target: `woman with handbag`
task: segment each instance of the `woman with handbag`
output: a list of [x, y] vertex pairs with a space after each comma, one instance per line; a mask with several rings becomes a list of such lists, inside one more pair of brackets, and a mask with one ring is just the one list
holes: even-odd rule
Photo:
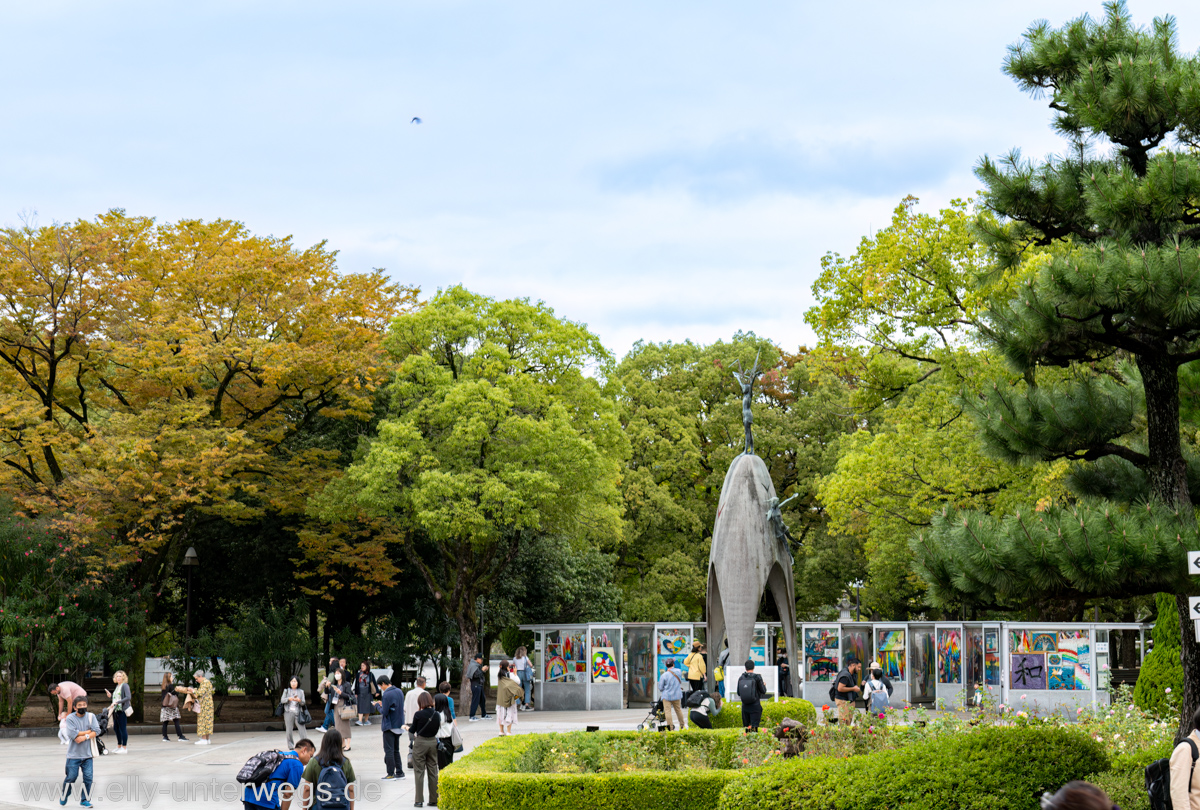
[[114, 754], [127, 754], [128, 733], [127, 728], [127, 719], [133, 712], [131, 704], [131, 692], [127, 682], [127, 677], [125, 671], [116, 671], [112, 677], [116, 686], [115, 691], [105, 690], [105, 695], [111, 697], [112, 701], [108, 711], [114, 726], [117, 739], [117, 745]]
[[181, 729], [180, 720], [179, 699], [176, 693], [172, 673], [166, 672], [163, 677], [161, 684], [161, 697], [160, 720], [162, 724], [162, 742], [169, 742], [168, 731], [168, 723], [173, 721], [178, 741], [183, 742], [188, 741]]
[[[439, 770], [445, 768], [453, 762], [456, 746], [454, 738], [457, 731], [456, 722], [451, 713], [449, 699], [446, 695], [439, 693], [434, 696], [434, 710], [441, 717], [441, 724], [436, 736], [438, 749], [438, 762]], [[461, 743], [461, 736], [458, 737]]]
[[197, 733], [200, 739], [195, 742], [196, 745], [211, 745], [214, 721], [214, 709], [213, 700], [214, 686], [211, 680], [206, 677], [203, 671], [198, 670], [192, 674], [199, 686], [189, 687], [176, 686], [176, 692], [187, 694], [189, 699], [185, 701], [185, 709], [191, 703], [190, 709], [197, 713]]
[[298, 678], [294, 676], [290, 680], [288, 687], [283, 690], [280, 702], [283, 707], [283, 716], [286, 733], [287, 750], [294, 750], [294, 732], [299, 731], [298, 739], [308, 739], [306, 727], [300, 721], [305, 702], [305, 695], [304, 690], [300, 688]]
[[441, 725], [441, 715], [435, 710], [433, 697], [428, 692], [420, 692], [417, 703], [419, 709], [409, 721], [409, 730], [414, 734], [413, 755], [413, 770], [415, 778], [415, 807], [423, 807], [424, 785], [427, 779], [430, 806], [436, 806], [438, 797], [438, 744], [437, 735]]
[[335, 727], [341, 734], [343, 741], [343, 750], [347, 751], [351, 750], [351, 721], [357, 717], [354, 694], [352, 685], [347, 682], [345, 670], [339, 669], [334, 672], [331, 682], [331, 688], [334, 696], [333, 700], [335, 717]]

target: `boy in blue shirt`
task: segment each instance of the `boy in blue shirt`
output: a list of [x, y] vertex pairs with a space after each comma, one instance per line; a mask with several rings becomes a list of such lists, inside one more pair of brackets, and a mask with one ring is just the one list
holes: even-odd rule
[[248, 784], [245, 789], [243, 799], [244, 810], [259, 810], [264, 807], [273, 810], [289, 810], [292, 800], [296, 793], [304, 768], [315, 753], [315, 746], [310, 739], [305, 738], [298, 741], [294, 751], [286, 752], [284, 760], [273, 772], [269, 779], [260, 786]]

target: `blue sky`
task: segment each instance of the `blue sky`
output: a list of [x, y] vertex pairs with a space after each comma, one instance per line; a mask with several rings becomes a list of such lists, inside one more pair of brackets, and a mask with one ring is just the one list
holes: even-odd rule
[[[0, 121], [0, 224], [11, 225], [33, 211], [41, 223], [90, 217], [115, 206], [161, 219], [226, 217], [304, 245], [327, 239], [344, 271], [379, 267], [427, 292], [459, 282], [491, 296], [542, 298], [562, 316], [587, 323], [619, 355], [638, 339], [706, 342], [748, 329], [790, 348], [812, 340], [802, 320], [825, 251], [852, 252], [860, 236], [885, 225], [898, 201], [911, 192], [932, 209], [978, 188], [971, 169], [978, 156], [1019, 147], [1034, 157], [1058, 150], [1044, 102], [1030, 100], [999, 72], [1005, 49], [1038, 17], [1058, 24], [1083, 12], [1102, 14], [1099, 2], [745, 3], [682, 2], [581, 4], [454, 2], [322, 3], [284, 2], [40, 2], [3, 5], [7, 113]], [[1130, 7], [1139, 23], [1175, 12], [1184, 50], [1200, 45], [1200, 11], [1193, 4], [1134, 1]]]

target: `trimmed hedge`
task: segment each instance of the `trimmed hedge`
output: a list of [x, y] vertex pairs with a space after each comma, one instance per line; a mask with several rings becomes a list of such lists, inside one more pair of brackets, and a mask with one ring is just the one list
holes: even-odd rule
[[1109, 770], [1085, 777], [1085, 779], [1103, 789], [1122, 810], [1150, 810], [1149, 797], [1145, 789], [1145, 768], [1156, 760], [1170, 756], [1172, 749], [1170, 743], [1155, 749], [1114, 757]]
[[992, 727], [966, 734], [943, 737], [906, 748], [842, 760], [810, 759], [740, 773], [722, 792], [719, 810], [857, 810], [864, 808], [954, 808], [958, 810], [1037, 810], [1041, 794], [1082, 776], [1108, 770], [1109, 762], [1101, 745], [1080, 732], [1055, 728]]
[[[810, 727], [815, 726], [817, 721], [816, 709], [809, 701], [797, 698], [783, 698], [779, 702], [767, 701], [762, 702], [763, 712], [760, 729], [769, 730], [779, 725], [783, 718], [789, 717]], [[713, 719], [713, 725], [715, 729], [741, 728], [741, 702], [724, 702], [722, 706], [722, 712]]]
[[[532, 810], [548, 808], [602, 807], [606, 810], [676, 810], [685, 806], [715, 807], [725, 784], [741, 772], [729, 769], [640, 771], [625, 773], [533, 773], [520, 771], [541, 757], [537, 749], [569, 735], [523, 735], [489, 740], [444, 770], [439, 779], [439, 806], [445, 810]], [[716, 738], [715, 761], [727, 761], [740, 732], [716, 732], [696, 730], [663, 734], [613, 731], [591, 734], [609, 739], [636, 739], [667, 750], [694, 744], [709, 745]]]

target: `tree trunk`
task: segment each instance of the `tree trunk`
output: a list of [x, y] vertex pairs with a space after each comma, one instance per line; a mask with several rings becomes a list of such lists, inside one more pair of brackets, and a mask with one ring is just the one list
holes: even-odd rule
[[134, 722], [144, 722], [145, 668], [147, 644], [145, 627], [138, 633], [131, 660], [126, 666], [126, 672], [131, 695], [131, 701], [134, 713], [130, 719]]
[[312, 600], [309, 606], [309, 632], [312, 645], [312, 655], [309, 662], [310, 668], [310, 675], [307, 696], [313, 696], [317, 695], [318, 675], [318, 665], [317, 652], [319, 640], [319, 626], [316, 602]]
[[[1186, 474], [1187, 466], [1181, 451], [1178, 367], [1164, 350], [1160, 353], [1138, 355], [1137, 363], [1142, 376], [1146, 402], [1148, 453], [1146, 472], [1152, 493], [1165, 504], [1178, 510], [1185, 520], [1194, 519], [1194, 514]], [[1188, 609], [1187, 594], [1176, 594], [1176, 604], [1181, 623], [1183, 678], [1179, 725], [1175, 742], [1181, 742], [1194, 728], [1193, 717], [1200, 704], [1200, 647], [1197, 643], [1193, 621]]]
[[[479, 641], [478, 626], [472, 616], [459, 616], [456, 620], [460, 634], [463, 675], [460, 691], [460, 702], [456, 712], [459, 716], [470, 711], [471, 700], [470, 680], [465, 676], [475, 653], [479, 648]], [[486, 656], [483, 663], [487, 664]]]

